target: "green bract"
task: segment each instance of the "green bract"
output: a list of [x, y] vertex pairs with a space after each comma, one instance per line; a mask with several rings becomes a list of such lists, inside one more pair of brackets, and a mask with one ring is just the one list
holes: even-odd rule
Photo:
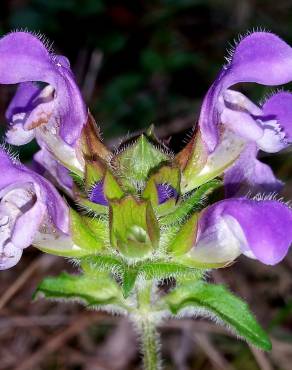
[[118, 200], [112, 200], [110, 203], [110, 238], [111, 246], [121, 252], [122, 255], [129, 258], [137, 258], [147, 256], [158, 247], [159, 241], [159, 225], [150, 202], [138, 199], [130, 195]]

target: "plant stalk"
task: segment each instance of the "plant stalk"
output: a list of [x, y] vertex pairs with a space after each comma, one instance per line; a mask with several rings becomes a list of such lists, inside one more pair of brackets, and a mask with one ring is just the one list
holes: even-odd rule
[[137, 316], [135, 317], [135, 321], [140, 334], [141, 348], [143, 359], [144, 370], [161, 370], [161, 365], [160, 350], [159, 335], [157, 331], [157, 320], [154, 319], [152, 311], [153, 309], [151, 301], [152, 301], [153, 289], [154, 285], [152, 281], [147, 281], [144, 286], [138, 287], [137, 292]]
[[141, 333], [141, 342], [142, 352], [143, 358], [144, 370], [157, 370], [161, 369], [160, 364], [161, 366], [160, 351], [159, 336], [154, 323], [146, 319], [140, 323]]

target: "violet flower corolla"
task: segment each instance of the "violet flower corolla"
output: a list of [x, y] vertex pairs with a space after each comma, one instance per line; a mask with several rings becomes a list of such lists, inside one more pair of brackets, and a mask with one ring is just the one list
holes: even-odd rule
[[236, 198], [219, 201], [203, 211], [199, 221], [197, 240], [195, 246], [190, 252], [191, 257], [198, 261], [212, 264], [219, 263], [227, 264], [231, 262], [241, 254], [253, 259], [257, 259], [264, 264], [273, 265], [279, 263], [286, 255], [292, 242], [292, 212], [288, 205], [275, 200]]
[[5, 175], [0, 177], [0, 248], [1, 252], [0, 257], [0, 270], [9, 268], [15, 265], [21, 257], [23, 250], [32, 244], [43, 248], [49, 251], [51, 245], [56, 250], [59, 246], [61, 250], [73, 248], [73, 243], [69, 235], [69, 210], [67, 205], [52, 184], [42, 177], [24, 166], [14, 159], [9, 156], [2, 147], [0, 150], [0, 159], [1, 169]]
[[199, 125], [203, 140], [209, 153], [213, 153], [220, 145], [220, 132], [224, 131], [231, 132], [241, 138], [245, 144], [240, 157], [233, 167], [227, 171], [225, 179], [228, 196], [233, 196], [240, 193], [241, 183], [246, 183], [253, 192], [262, 191], [279, 191], [282, 185], [280, 181], [276, 179], [271, 169], [256, 158], [259, 149], [269, 153], [275, 153], [290, 145], [292, 138], [292, 94], [288, 92], [277, 92], [272, 95], [260, 106], [256, 105], [241, 93], [230, 89], [235, 84], [245, 82], [252, 82], [264, 85], [271, 86], [286, 84], [292, 80], [292, 48], [277, 36], [267, 32], [254, 32], [243, 38], [235, 48], [232, 54], [205, 96], [199, 120]]
[[70, 171], [65, 167], [48, 151], [44, 147], [35, 154], [33, 158], [35, 162], [36, 172], [47, 178], [54, 184], [62, 190], [68, 195], [72, 198], [74, 197], [73, 192], [73, 180], [70, 175]]
[[7, 110], [6, 115], [11, 127], [7, 133], [7, 142], [16, 145], [22, 145], [27, 143], [35, 137], [41, 147], [52, 153], [58, 160], [69, 168], [79, 173], [83, 171], [84, 163], [79, 150], [79, 139], [83, 128], [87, 120], [87, 111], [79, 90], [76, 84], [67, 58], [50, 53], [38, 37], [26, 32], [16, 32], [7, 35], [0, 40], [0, 84], [20, 84], [16, 93]]

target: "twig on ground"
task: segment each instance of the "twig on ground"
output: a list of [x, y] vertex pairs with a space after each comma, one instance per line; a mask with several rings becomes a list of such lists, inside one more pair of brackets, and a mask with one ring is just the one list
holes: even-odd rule
[[261, 370], [273, 370], [273, 366], [270, 363], [268, 359], [266, 354], [254, 347], [250, 346], [249, 346], [252, 353], [255, 359]]
[[210, 360], [216, 370], [232, 370], [234, 369], [232, 365], [228, 363], [219, 351], [215, 348], [210, 340], [206, 334], [202, 333], [193, 333], [192, 337], [200, 348]]
[[56, 258], [55, 256], [46, 255], [42, 255], [32, 262], [15, 281], [4, 293], [0, 298], [0, 310], [2, 310], [7, 303], [17, 292], [35, 272], [38, 268], [43, 268], [41, 269], [45, 270], [52, 265]]
[[57, 333], [48, 338], [44, 345], [38, 350], [20, 362], [19, 366], [16, 367], [15, 370], [29, 370], [33, 369], [49, 354], [57, 350], [63, 346], [68, 340], [77, 335], [83, 330], [90, 324], [103, 320], [105, 315], [98, 312], [88, 312], [77, 315], [73, 322], [67, 329], [63, 329]]

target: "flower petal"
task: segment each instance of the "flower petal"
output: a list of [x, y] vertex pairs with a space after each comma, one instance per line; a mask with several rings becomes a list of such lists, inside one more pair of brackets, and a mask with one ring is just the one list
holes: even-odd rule
[[97, 182], [96, 182], [92, 188], [90, 194], [89, 199], [90, 201], [104, 206], [108, 206], [108, 201], [105, 196], [104, 191], [104, 182], [105, 181], [101, 180]]
[[[236, 238], [237, 243], [233, 243], [235, 246], [235, 252], [239, 245], [241, 252], [252, 258], [256, 258], [266, 264], [273, 265], [279, 262], [285, 257], [292, 242], [292, 211], [289, 207], [282, 203], [274, 200], [251, 200], [243, 198], [223, 200], [209, 207], [203, 214], [199, 222], [199, 229], [197, 242], [200, 247], [200, 251], [201, 255], [203, 246], [199, 243], [209, 235], [212, 240], [215, 256], [221, 253], [215, 248], [220, 248], [220, 242], [218, 245], [217, 240]], [[211, 264], [213, 258], [212, 251], [209, 246], [208, 251], [209, 261]], [[228, 221], [225, 229], [219, 226], [226, 217]], [[196, 258], [196, 245], [191, 252], [193, 258]], [[227, 262], [231, 261], [234, 255], [234, 247], [230, 254], [231, 258], [225, 261]], [[214, 226], [219, 225], [214, 231]]]
[[159, 205], [164, 203], [170, 199], [173, 198], [177, 198], [178, 194], [175, 188], [169, 184], [164, 183], [162, 184], [156, 184], [156, 186], [158, 197], [158, 203]]
[[14, 246], [20, 249], [23, 249], [30, 246], [33, 242], [35, 235], [37, 231], [40, 227], [43, 221], [46, 214], [46, 205], [39, 201], [37, 201], [32, 207], [17, 218], [13, 228], [13, 233], [11, 237], [11, 241]]
[[20, 249], [16, 247], [11, 243], [7, 243], [6, 245], [0, 247], [0, 270], [3, 270], [8, 269], [14, 266], [18, 263], [21, 258], [22, 254], [22, 249]]
[[236, 196], [245, 195], [249, 193], [255, 194], [260, 193], [269, 193], [278, 192], [283, 188], [283, 183], [276, 178], [269, 166], [261, 162], [256, 158], [257, 154], [257, 150], [256, 145], [251, 143], [252, 144], [248, 144], [235, 163], [224, 173], [224, 180], [225, 194], [227, 198]]
[[8, 189], [12, 186], [14, 187], [18, 185], [27, 184], [36, 184], [39, 192], [36, 195], [38, 201], [46, 205], [49, 216], [56, 228], [65, 233], [68, 233], [69, 222], [68, 219], [68, 208], [61, 197], [53, 186], [53, 185], [39, 175], [35, 173], [19, 163], [12, 160], [2, 147], [0, 150], [0, 159], [1, 169], [5, 175], [0, 177], [0, 196], [7, 189]]
[[15, 123], [12, 128], [7, 131], [6, 134], [6, 141], [10, 144], [18, 146], [20, 145], [24, 145], [28, 143], [35, 138], [35, 131], [33, 130], [25, 130], [22, 123]]
[[277, 122], [283, 130], [286, 138], [290, 143], [292, 140], [292, 94], [288, 92], [279, 92], [270, 97], [264, 104], [262, 108], [263, 110], [263, 115], [269, 118], [269, 119], [273, 119], [277, 121]]
[[[45, 177], [46, 177], [55, 184], [65, 191], [69, 196], [73, 197], [72, 187], [73, 189], [73, 182], [72, 178], [69, 173], [69, 170], [58, 162], [47, 150], [43, 148], [34, 155], [34, 159], [42, 168], [44, 173], [36, 171]], [[47, 171], [47, 176], [46, 175], [45, 171]]]
[[30, 82], [26, 82], [19, 84], [15, 94], [8, 107], [5, 114], [6, 118], [11, 123], [14, 116], [20, 113], [27, 113], [31, 111], [34, 107], [32, 103], [34, 99], [38, 96], [41, 90], [41, 87], [34, 83]]
[[75, 82], [66, 58], [62, 57], [53, 57], [38, 38], [29, 33], [23, 32], [15, 32], [3, 37], [0, 41], [0, 83], [5, 84], [14, 84], [23, 82], [36, 81], [46, 82], [55, 89], [55, 93], [56, 105], [54, 115], [58, 117], [61, 123], [60, 130], [60, 135], [67, 144], [73, 145], [80, 136], [83, 126], [86, 122], [87, 118], [87, 112], [79, 90]]
[[236, 47], [229, 64], [222, 69], [217, 78], [207, 93], [204, 99], [200, 116], [199, 123], [203, 138], [210, 151], [214, 150], [218, 142], [219, 134], [219, 119], [222, 108], [219, 101], [220, 94], [236, 83], [243, 82], [254, 82], [266, 85], [279, 85], [291, 81], [292, 77], [292, 48], [277, 36], [271, 33], [263, 32], [255, 32], [245, 37]]
[[235, 111], [231, 109], [225, 108], [221, 116], [221, 123], [222, 123], [231, 130], [243, 138], [249, 141], [256, 141], [262, 138], [264, 134], [264, 130], [258, 125], [253, 117], [248, 113]]

